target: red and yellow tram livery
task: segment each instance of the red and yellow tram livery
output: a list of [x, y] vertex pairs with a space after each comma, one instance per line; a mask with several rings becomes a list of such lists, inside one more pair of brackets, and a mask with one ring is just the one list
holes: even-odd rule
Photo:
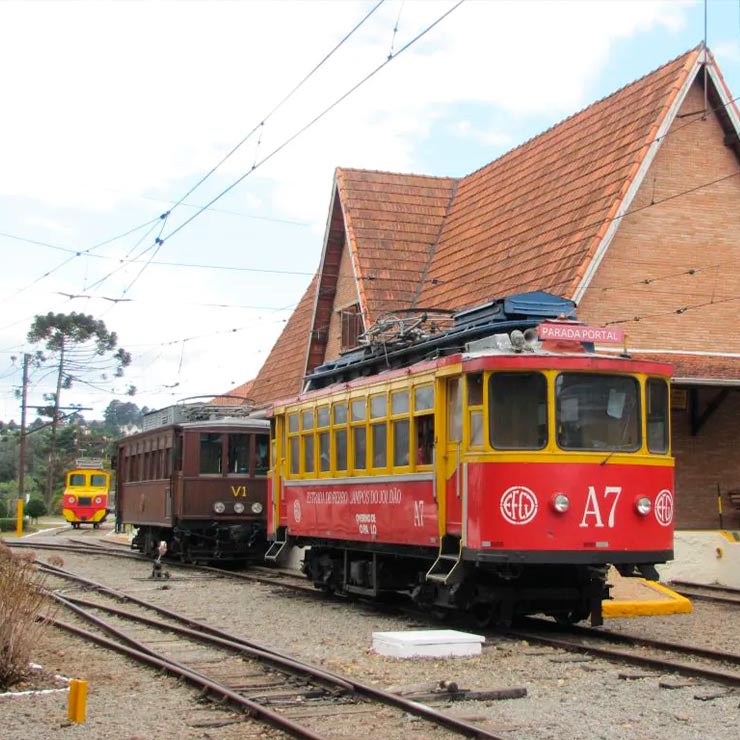
[[558, 318], [574, 313], [575, 303], [540, 292], [512, 296], [455, 315], [453, 328], [443, 333], [402, 336], [349, 353], [316, 369], [307, 379], [307, 392], [274, 405], [273, 454], [268, 535], [273, 541], [266, 557], [274, 560], [285, 545], [309, 546], [303, 570], [318, 588], [373, 596], [385, 591], [404, 592], [429, 609], [467, 609], [482, 621], [509, 622], [515, 615], [544, 612], [564, 621], [601, 620], [601, 601], [609, 596], [606, 573], [612, 564], [624, 575], [657, 579], [656, 565], [673, 557], [674, 464], [670, 449], [669, 406], [670, 366], [615, 354], [596, 354], [593, 344], [620, 340], [619, 331], [593, 328]]
[[[145, 431], [118, 441], [117, 461], [117, 526], [131, 525], [137, 529], [131, 547], [153, 557], [161, 541], [167, 542], [167, 554], [185, 560], [241, 560], [263, 556], [266, 546], [265, 528], [268, 466], [269, 462], [269, 424], [266, 420], [226, 417], [229, 407], [215, 407], [209, 411], [197, 403], [190, 406], [173, 406], [144, 416]], [[220, 412], [222, 418], [207, 418]]]
[[103, 460], [80, 459], [75, 462], [76, 467], [65, 473], [65, 486], [62, 499], [62, 515], [75, 529], [86, 523], [92, 524], [95, 529], [107, 518], [111, 479], [110, 473], [102, 468]]

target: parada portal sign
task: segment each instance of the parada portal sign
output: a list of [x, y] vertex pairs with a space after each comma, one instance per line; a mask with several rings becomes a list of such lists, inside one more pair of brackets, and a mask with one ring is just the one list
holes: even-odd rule
[[550, 340], [580, 342], [587, 342], [601, 344], [622, 344], [624, 339], [624, 330], [617, 328], [596, 327], [567, 323], [541, 323], [537, 328], [539, 340]]

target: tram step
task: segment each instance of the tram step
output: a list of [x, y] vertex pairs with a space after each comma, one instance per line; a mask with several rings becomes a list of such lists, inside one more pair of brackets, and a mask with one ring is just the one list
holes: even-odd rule
[[276, 538], [270, 545], [264, 556], [267, 561], [275, 562], [283, 552], [287, 545], [287, 530], [284, 526], [278, 529]]

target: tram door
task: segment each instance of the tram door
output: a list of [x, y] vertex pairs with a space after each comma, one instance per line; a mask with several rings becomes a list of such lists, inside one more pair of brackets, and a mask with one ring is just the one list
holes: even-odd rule
[[445, 378], [444, 397], [444, 408], [445, 424], [439, 426], [444, 438], [442, 469], [444, 473], [444, 487], [437, 490], [443, 490], [446, 495], [446, 533], [458, 536], [462, 536], [463, 499], [463, 481], [462, 450], [463, 434], [462, 405], [463, 393], [461, 376]]

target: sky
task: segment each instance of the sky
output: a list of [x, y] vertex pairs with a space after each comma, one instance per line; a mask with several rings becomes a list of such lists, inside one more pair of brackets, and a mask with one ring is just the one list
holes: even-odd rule
[[[99, 418], [112, 399], [158, 409], [189, 398], [225, 393], [255, 376], [319, 265], [335, 167], [341, 166], [445, 176], [464, 176], [570, 115], [696, 46], [704, 37], [704, 2], [638, 0], [564, 2], [447, 0], [216, 2], [0, 2], [0, 308], [0, 420], [19, 419], [22, 353], [40, 349], [25, 339], [35, 314], [80, 312], [102, 319], [133, 359], [122, 379], [95, 377], [62, 393], [62, 404], [87, 406], [86, 419]], [[734, 95], [740, 95], [740, 0], [708, 0], [707, 40]], [[37, 406], [54, 387], [53, 373], [33, 370], [28, 403]], [[192, 190], [241, 141], [241, 145], [196, 188]]]

